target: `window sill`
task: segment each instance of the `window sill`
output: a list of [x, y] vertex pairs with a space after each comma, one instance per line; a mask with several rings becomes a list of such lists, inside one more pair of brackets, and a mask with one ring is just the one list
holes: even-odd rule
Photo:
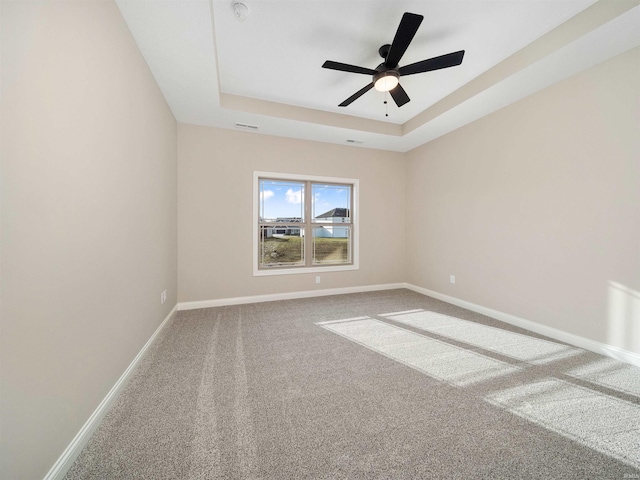
[[288, 268], [279, 268], [258, 270], [254, 268], [253, 276], [267, 276], [280, 275], [303, 274], [330, 272], [345, 271], [358, 270], [359, 266], [354, 264], [352, 265], [326, 266], [310, 267]]

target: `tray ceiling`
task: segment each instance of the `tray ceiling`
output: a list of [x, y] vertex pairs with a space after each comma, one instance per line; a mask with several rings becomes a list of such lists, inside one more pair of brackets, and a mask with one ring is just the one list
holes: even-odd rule
[[[235, 16], [232, 1], [180, 0], [147, 2], [119, 0], [117, 4], [178, 122], [238, 129], [237, 123], [257, 127], [245, 131], [397, 151], [407, 151], [549, 85], [639, 45], [640, 8], [637, 1], [551, 0], [427, 0], [417, 1], [243, 0], [250, 12], [242, 21]], [[390, 98], [385, 106], [385, 94], [372, 89], [346, 108], [337, 105], [372, 80], [369, 76], [320, 68], [326, 59], [374, 69], [382, 60], [377, 51], [382, 44], [391, 43], [404, 11], [421, 14], [425, 18], [399, 65], [403, 65], [462, 49], [466, 50], [463, 65], [400, 78], [411, 101], [399, 109]]]

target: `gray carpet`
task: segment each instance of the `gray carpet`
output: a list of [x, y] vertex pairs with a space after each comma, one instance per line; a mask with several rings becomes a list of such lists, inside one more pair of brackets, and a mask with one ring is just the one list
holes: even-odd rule
[[65, 478], [69, 479], [411, 479], [610, 479], [640, 478], [640, 369], [548, 339], [407, 290], [386, 291], [186, 311], [177, 313], [158, 339]]

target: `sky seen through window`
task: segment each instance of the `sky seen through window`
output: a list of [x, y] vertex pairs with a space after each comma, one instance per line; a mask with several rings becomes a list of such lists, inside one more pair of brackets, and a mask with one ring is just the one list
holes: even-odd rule
[[[260, 184], [260, 217], [265, 221], [274, 221], [278, 219], [304, 219], [305, 182], [261, 179]], [[351, 194], [349, 185], [314, 184], [312, 186], [312, 213], [314, 218], [336, 208], [350, 208], [350, 200]]]

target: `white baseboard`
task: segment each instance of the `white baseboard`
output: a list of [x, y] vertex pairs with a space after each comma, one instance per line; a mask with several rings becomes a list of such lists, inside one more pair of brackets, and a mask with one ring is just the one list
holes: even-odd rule
[[583, 337], [503, 312], [479, 305], [431, 290], [406, 283], [385, 284], [294, 292], [260, 295], [178, 303], [177, 310], [186, 310], [253, 303], [324, 296], [405, 288], [487, 316], [577, 347], [597, 353], [640, 367], [640, 355], [620, 348]]
[[285, 300], [315, 297], [344, 294], [376, 291], [405, 288], [409, 288], [406, 283], [395, 283], [393, 284], [385, 284], [325, 289], [284, 293], [237, 297], [201, 301], [181, 302], [177, 305], [179, 311], [186, 310], [224, 306], [244, 304]]
[[574, 346], [613, 358], [636, 366], [640, 367], [640, 355], [620, 348], [583, 337], [499, 311], [463, 300], [444, 294], [410, 284], [405, 284], [405, 287], [411, 290], [487, 316], [504, 322]]
[[156, 330], [81, 429], [44, 478], [44, 480], [61, 480], [82, 450], [117, 396], [151, 345], [176, 311], [282, 300], [387, 290], [405, 288], [490, 317], [495, 319], [557, 340], [640, 367], [640, 355], [626, 350], [589, 339], [496, 310], [431, 290], [406, 283], [385, 284], [272, 294], [178, 303], [171, 311]]
[[65, 475], [92, 435], [108, 411], [109, 408], [129, 379], [129, 378], [140, 362], [153, 342], [168, 322], [177, 309], [177, 304], [162, 322], [131, 363], [86, 422], [44, 478], [44, 480], [61, 480]]

